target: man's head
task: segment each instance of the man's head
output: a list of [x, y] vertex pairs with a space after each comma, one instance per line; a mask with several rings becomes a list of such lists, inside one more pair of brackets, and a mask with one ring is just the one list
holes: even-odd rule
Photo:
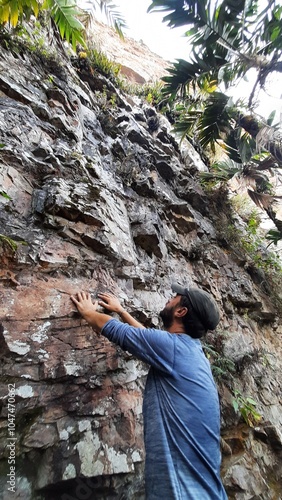
[[163, 321], [164, 327], [168, 330], [173, 327], [181, 327], [189, 335], [194, 338], [199, 338], [206, 334], [208, 330], [215, 330], [220, 318], [217, 306], [211, 296], [206, 292], [197, 288], [186, 288], [174, 283], [171, 288], [177, 295], [166, 304], [165, 308], [161, 311], [160, 315]]

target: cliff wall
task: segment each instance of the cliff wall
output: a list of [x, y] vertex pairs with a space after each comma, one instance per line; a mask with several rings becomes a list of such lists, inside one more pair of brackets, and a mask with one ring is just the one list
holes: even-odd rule
[[[281, 328], [272, 299], [272, 289], [262, 272], [251, 267], [244, 256], [235, 251], [227, 237], [228, 218], [225, 213], [224, 194], [210, 198], [202, 189], [194, 175], [197, 170], [206, 168], [188, 142], [181, 150], [171, 133], [169, 123], [150, 106], [122, 92], [99, 74], [77, 72], [56, 44], [49, 51], [25, 49], [18, 40], [7, 37], [0, 54], [0, 124], [1, 162], [0, 231], [1, 269], [0, 273], [1, 415], [0, 481], [3, 500], [11, 500], [15, 481], [16, 499], [143, 499], [144, 495], [142, 470], [144, 457], [142, 434], [142, 393], [148, 368], [94, 333], [76, 313], [70, 299], [71, 294], [82, 289], [91, 292], [94, 299], [98, 292], [108, 290], [118, 295], [132, 314], [146, 325], [159, 326], [158, 313], [171, 294], [170, 285], [175, 282], [199, 285], [213, 295], [221, 311], [221, 321], [216, 334], [207, 338], [211, 362], [222, 372], [218, 384], [222, 407], [223, 479], [230, 499], [281, 499], [281, 357]], [[248, 426], [234, 407], [234, 398], [250, 419]], [[260, 417], [256, 421], [254, 407], [246, 398], [251, 398]]]

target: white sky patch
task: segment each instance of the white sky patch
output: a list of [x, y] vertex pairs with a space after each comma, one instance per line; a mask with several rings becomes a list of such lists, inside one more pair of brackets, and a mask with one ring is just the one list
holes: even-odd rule
[[127, 22], [129, 29], [125, 31], [131, 37], [138, 41], [142, 40], [152, 51], [158, 54], [166, 60], [171, 61], [177, 58], [188, 58], [190, 51], [187, 39], [183, 36], [187, 28], [184, 26], [172, 29], [162, 22], [163, 17], [169, 13], [163, 13], [155, 12], [147, 13], [147, 9], [152, 4], [151, 0], [118, 0], [117, 4], [120, 10], [123, 14]]

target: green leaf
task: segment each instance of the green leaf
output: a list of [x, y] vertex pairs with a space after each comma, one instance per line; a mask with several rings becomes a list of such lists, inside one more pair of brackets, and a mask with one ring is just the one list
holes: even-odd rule
[[0, 24], [3, 24], [8, 22], [10, 17], [10, 9], [9, 2], [3, 4], [1, 5], [0, 3]]
[[279, 37], [281, 30], [279, 26], [276, 26], [273, 30], [270, 36], [270, 40], [273, 41], [274, 41]]
[[18, 22], [19, 16], [18, 2], [15, 0], [11, 0], [10, 3], [10, 24], [14, 27], [16, 26]]
[[[65, 38], [68, 43], [72, 44], [74, 51], [77, 43], [77, 42], [81, 43], [84, 47], [86, 46], [83, 34], [84, 34], [84, 27], [82, 23], [78, 20], [79, 12], [76, 6], [76, 0], [53, 0], [53, 4], [51, 8], [51, 14], [54, 20], [58, 27], [60, 34], [63, 39]], [[50, 1], [48, 4], [50, 5]]]
[[31, 6], [35, 16], [37, 17], [39, 13], [40, 6], [38, 1], [36, 0], [31, 0]]
[[2, 191], [0, 193], [1, 196], [9, 200], [11, 200], [11, 197], [9, 195], [8, 196], [6, 192]]
[[213, 164], [209, 172], [200, 172], [200, 178], [206, 180], [223, 181], [227, 181], [233, 178], [237, 174], [242, 171], [241, 165], [236, 163], [229, 159], [227, 159], [220, 162], [217, 162]]
[[233, 399], [232, 402], [233, 407], [236, 413], [238, 413], [239, 409], [239, 404], [237, 400]]
[[251, 405], [256, 406], [257, 405], [256, 401], [249, 397], [247, 397], [246, 400], [248, 403], [251, 403]]
[[270, 114], [268, 118], [267, 119], [267, 124], [271, 126], [275, 117], [276, 113], [276, 110], [273, 110]]
[[266, 239], [270, 241], [270, 243], [268, 246], [271, 244], [277, 245], [280, 240], [281, 242], [282, 238], [282, 232], [275, 230], [269, 230], [267, 234], [266, 235]]

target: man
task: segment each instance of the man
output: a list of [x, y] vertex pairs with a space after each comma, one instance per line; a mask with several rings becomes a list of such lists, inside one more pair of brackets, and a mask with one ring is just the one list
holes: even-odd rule
[[[144, 396], [143, 410], [146, 459], [145, 466], [146, 500], [223, 500], [227, 499], [220, 477], [220, 420], [218, 394], [211, 372], [209, 363], [204, 354], [199, 339], [210, 329], [214, 329], [219, 321], [219, 313], [216, 305], [209, 294], [199, 289], [173, 285], [172, 290], [177, 294], [166, 305], [160, 314], [164, 325], [164, 330], [145, 328], [128, 313], [124, 309], [113, 295], [108, 293], [99, 294], [100, 301], [93, 304], [88, 293], [80, 292], [72, 299], [80, 313], [95, 330], [137, 357], [150, 365]], [[125, 323], [119, 321], [106, 314], [97, 312], [98, 303], [106, 309], [119, 314]]]

